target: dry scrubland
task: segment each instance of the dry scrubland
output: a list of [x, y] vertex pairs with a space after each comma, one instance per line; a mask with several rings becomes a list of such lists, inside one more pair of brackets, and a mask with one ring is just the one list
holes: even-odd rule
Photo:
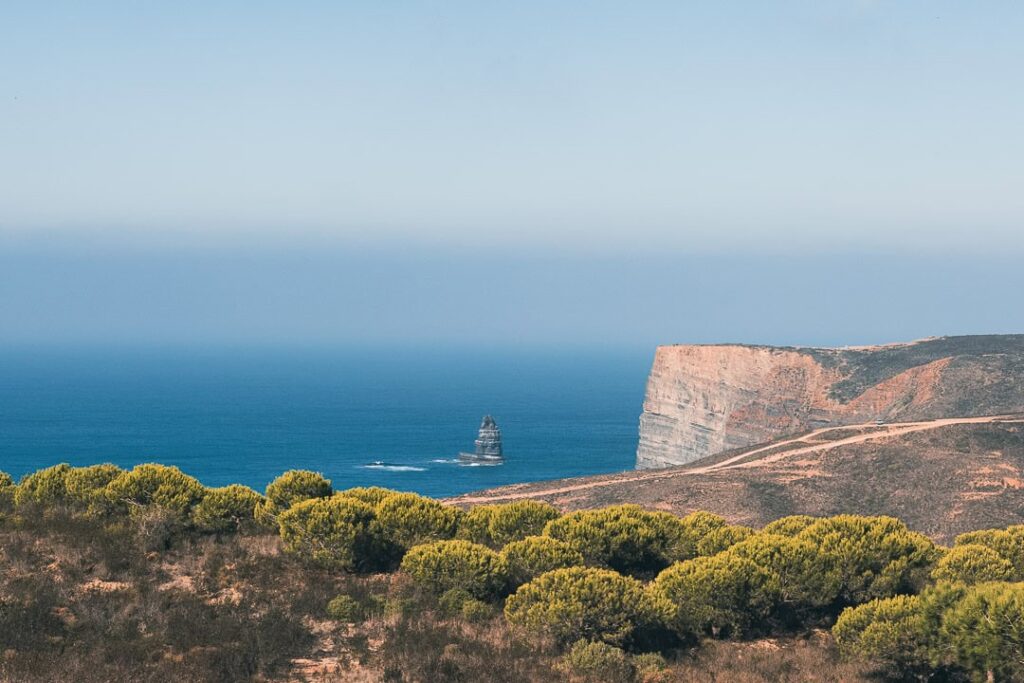
[[928, 422], [820, 430], [722, 454], [688, 466], [514, 485], [460, 496], [449, 501], [458, 504], [494, 503], [526, 498], [548, 502], [561, 509], [589, 509], [630, 502], [643, 502], [646, 506], [683, 515], [694, 510], [712, 511], [735, 523], [759, 527], [784, 515], [828, 516], [842, 513], [895, 516], [913, 529], [947, 545], [965, 531], [1019, 524], [1024, 506], [1024, 416], [978, 418], [948, 418]]
[[261, 495], [240, 485], [210, 490], [174, 468], [146, 464], [127, 472], [108, 465], [74, 469], [61, 464], [15, 482], [0, 476], [0, 678], [13, 681], [318, 680], [385, 681], [862, 681], [879, 679], [1024, 680], [1024, 583], [1024, 527], [967, 533], [945, 549], [891, 517], [785, 517], [758, 529], [733, 525], [708, 512], [681, 516], [624, 505], [564, 514], [546, 504], [530, 500], [462, 509], [419, 496], [374, 488], [337, 491], [319, 474], [296, 471], [285, 473]]

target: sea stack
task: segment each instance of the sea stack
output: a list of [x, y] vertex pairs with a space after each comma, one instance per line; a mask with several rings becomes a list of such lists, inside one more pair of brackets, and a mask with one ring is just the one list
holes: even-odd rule
[[468, 453], [464, 452], [459, 454], [460, 460], [469, 462], [498, 464], [503, 461], [503, 456], [501, 440], [501, 432], [492, 416], [487, 414], [482, 420], [475, 443], [475, 453]]

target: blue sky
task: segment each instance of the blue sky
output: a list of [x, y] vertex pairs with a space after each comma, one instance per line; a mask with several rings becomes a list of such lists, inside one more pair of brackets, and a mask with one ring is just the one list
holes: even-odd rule
[[[460, 338], [457, 328], [466, 312], [438, 297], [471, 305], [486, 298], [535, 343], [563, 343], [575, 329], [627, 343], [745, 336], [754, 341], [874, 341], [907, 334], [1023, 327], [1012, 291], [1021, 281], [1004, 267], [1024, 251], [1024, 40], [1024, 4], [1017, 2], [814, 0], [767, 2], [102, 2], [8, 2], [0, 6], [0, 250], [10, 267], [0, 278], [0, 341], [235, 338], [353, 340], [407, 339], [394, 315], [421, 316], [422, 341], [507, 340], [517, 336], [502, 325]], [[817, 317], [800, 308], [802, 284], [778, 285], [775, 318], [788, 326], [738, 326], [715, 316], [684, 321], [696, 273], [718, 280], [787, 279], [779, 264], [830, 264], [853, 279], [856, 265], [888, 273], [889, 286], [917, 292], [928, 311], [878, 309], [880, 290], [861, 303], [849, 285], [807, 283], [844, 302], [848, 322], [833, 332], [812, 330]], [[137, 301], [139, 282], [164, 293], [169, 320]], [[176, 272], [187, 262], [197, 280], [177, 288], [151, 274]], [[730, 301], [720, 287], [697, 293], [709, 311]], [[283, 248], [318, 261], [312, 275], [278, 252]], [[472, 284], [507, 270], [534, 281]], [[376, 282], [358, 301], [330, 286], [349, 287]], [[661, 307], [630, 307], [654, 289]], [[635, 335], [591, 318], [629, 320]], [[431, 302], [415, 306], [394, 292], [418, 293]], [[364, 274], [351, 281], [330, 278], [331, 269]], [[905, 283], [890, 261], [906, 256]], [[358, 330], [336, 320], [359, 318]]]
[[645, 236], [682, 248], [796, 240], [799, 244], [963, 244], [988, 235], [1021, 243], [1024, 172], [1024, 87], [1024, 6], [1017, 2], [814, 0], [779, 2], [217, 2], [8, 2], [0, 15], [0, 229], [172, 233], [200, 240], [247, 234], [304, 236], [358, 242], [410, 237], [437, 243], [588, 245], [617, 249]]

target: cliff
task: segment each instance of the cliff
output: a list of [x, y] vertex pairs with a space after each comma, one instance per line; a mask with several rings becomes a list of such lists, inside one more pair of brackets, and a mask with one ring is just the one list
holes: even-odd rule
[[1024, 412], [1024, 334], [933, 338], [904, 344], [838, 349], [724, 345], [675, 345], [658, 347], [647, 385], [636, 463], [639, 469], [686, 464], [727, 450], [745, 447], [814, 428], [871, 422], [925, 420], [943, 417], [1005, 414]]

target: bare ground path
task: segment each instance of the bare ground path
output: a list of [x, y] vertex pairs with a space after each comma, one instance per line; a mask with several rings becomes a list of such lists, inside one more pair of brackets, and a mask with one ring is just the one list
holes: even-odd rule
[[[703, 466], [685, 466], [625, 475], [614, 475], [604, 479], [546, 487], [542, 484], [519, 485], [529, 490], [514, 490], [489, 494], [469, 495], [450, 498], [447, 502], [459, 504], [482, 504], [552, 495], [557, 495], [627, 483], [665, 479], [739, 468], [754, 468], [795, 456], [824, 451], [852, 444], [875, 440], [881, 440], [915, 432], [925, 431], [953, 425], [991, 423], [995, 422], [1024, 423], [1024, 417], [1017, 415], [994, 415], [977, 417], [947, 418], [926, 421], [879, 424], [874, 422], [823, 428], [786, 440], [778, 441], [733, 455], [724, 460]], [[859, 429], [871, 430], [847, 437], [831, 440], [820, 440], [829, 433]], [[749, 460], [755, 455], [766, 452], [765, 456]]]

